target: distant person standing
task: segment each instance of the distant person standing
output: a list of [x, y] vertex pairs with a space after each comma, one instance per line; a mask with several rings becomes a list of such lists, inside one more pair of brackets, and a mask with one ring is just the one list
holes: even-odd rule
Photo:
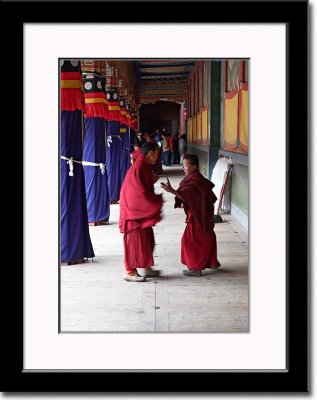
[[163, 164], [166, 166], [170, 166], [171, 164], [171, 154], [170, 137], [171, 135], [164, 132], [163, 134], [162, 132], [163, 142], [163, 150], [162, 148], [163, 154]]
[[[155, 162], [159, 155], [159, 151], [157, 145], [153, 143], [145, 143], [142, 147], [142, 155], [137, 157], [133, 165], [129, 168], [122, 185], [120, 196], [120, 209], [119, 226], [120, 232], [124, 234], [123, 240], [124, 244], [124, 262], [126, 271], [123, 277], [124, 280], [134, 282], [142, 282], [146, 280], [146, 277], [154, 277], [159, 275], [160, 271], [153, 269], [154, 264], [153, 253], [155, 245], [154, 235], [152, 226], [158, 223], [161, 219], [161, 208], [163, 203], [162, 194], [157, 195], [154, 191], [154, 184], [157, 179], [153, 174], [151, 167]], [[144, 277], [138, 273], [137, 268], [143, 269]]]

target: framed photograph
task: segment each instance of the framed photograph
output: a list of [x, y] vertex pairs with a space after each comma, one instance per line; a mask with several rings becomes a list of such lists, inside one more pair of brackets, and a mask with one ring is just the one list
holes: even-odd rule
[[[15, 262], [4, 268], [4, 286], [8, 287], [2, 308], [5, 314], [4, 344], [11, 350], [4, 355], [1, 385], [2, 392], [127, 392], [131, 393], [270, 392], [309, 392], [308, 287], [308, 210], [307, 206], [308, 176], [307, 165], [308, 149], [308, 2], [304, 1], [244, 1], [168, 2], [62, 2], [10, 2], [1, 2], [3, 49], [7, 66], [3, 74], [6, 95], [9, 99], [5, 117], [14, 123], [14, 147], [20, 138], [16, 132], [23, 132], [23, 151], [18, 157], [23, 159], [23, 268]], [[122, 333], [106, 332], [60, 332], [59, 321], [59, 168], [59, 59], [104, 59], [176, 58], [209, 59], [248, 59], [249, 93], [249, 147], [240, 151], [249, 155], [249, 332]], [[23, 81], [23, 101], [17, 106], [18, 97], [10, 78], [16, 76]], [[192, 98], [187, 113], [193, 113], [193, 102], [200, 104], [205, 100]], [[124, 384], [117, 386], [115, 375]], [[142, 385], [135, 385], [136, 379], [142, 380]], [[153, 388], [153, 380], [161, 382]], [[18, 301], [9, 303], [13, 296]]]

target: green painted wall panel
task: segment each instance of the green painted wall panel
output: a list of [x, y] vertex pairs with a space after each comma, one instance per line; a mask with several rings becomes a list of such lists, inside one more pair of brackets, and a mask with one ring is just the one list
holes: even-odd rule
[[232, 173], [231, 199], [232, 202], [246, 214], [248, 215], [248, 167], [240, 164], [234, 163]]

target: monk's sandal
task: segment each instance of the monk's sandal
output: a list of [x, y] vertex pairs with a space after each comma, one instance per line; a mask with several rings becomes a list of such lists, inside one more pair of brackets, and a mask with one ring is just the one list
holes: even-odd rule
[[154, 270], [150, 268], [146, 268], [144, 272], [143, 276], [148, 277], [156, 277], [160, 275], [160, 271], [158, 270]]
[[123, 277], [124, 280], [132, 282], [144, 282], [146, 279], [146, 277], [140, 276], [137, 272], [133, 275], [130, 275], [127, 273], [124, 274]]

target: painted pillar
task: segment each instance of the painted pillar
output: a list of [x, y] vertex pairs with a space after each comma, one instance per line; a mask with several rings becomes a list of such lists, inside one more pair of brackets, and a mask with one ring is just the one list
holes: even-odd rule
[[79, 61], [71, 60], [61, 60], [61, 130], [60, 134], [61, 148], [61, 253], [61, 264], [65, 265], [83, 263], [85, 258], [91, 258], [95, 256], [92, 245], [89, 232], [84, 176], [82, 161], [82, 144], [83, 112], [85, 105], [82, 89], [81, 73]]
[[121, 186], [120, 169], [120, 127], [121, 117], [119, 99], [118, 85], [117, 72], [111, 64], [107, 62], [106, 65], [106, 92], [109, 112], [106, 130], [107, 139], [106, 152], [106, 160], [108, 176], [108, 184], [110, 200], [110, 203], [117, 203], [119, 200]]
[[108, 114], [108, 107], [106, 103], [105, 86], [105, 78], [100, 75], [92, 73], [83, 73], [83, 80], [84, 92], [86, 107], [86, 111], [84, 115], [85, 134], [83, 152], [83, 162], [85, 177], [85, 182], [88, 217], [88, 221], [90, 225], [102, 225], [109, 222], [110, 210], [110, 203], [107, 178], [105, 136], [105, 125]]

